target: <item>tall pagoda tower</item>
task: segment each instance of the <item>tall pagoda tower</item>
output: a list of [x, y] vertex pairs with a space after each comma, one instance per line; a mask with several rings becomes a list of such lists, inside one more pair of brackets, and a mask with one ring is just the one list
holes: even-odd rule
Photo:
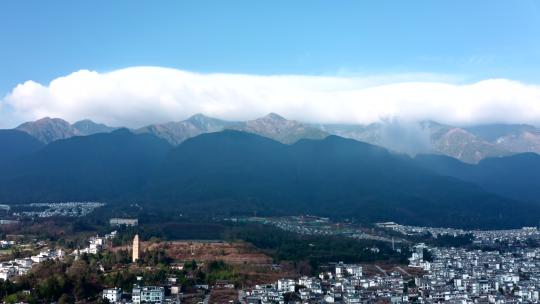
[[132, 249], [133, 247], [132, 254], [132, 262], [135, 263], [139, 259], [140, 243], [138, 234], [136, 234], [133, 239], [133, 244]]

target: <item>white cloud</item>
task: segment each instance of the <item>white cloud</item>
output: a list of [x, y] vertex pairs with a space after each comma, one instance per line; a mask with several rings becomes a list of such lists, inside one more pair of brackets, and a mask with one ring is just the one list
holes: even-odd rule
[[55, 79], [46, 85], [30, 81], [18, 85], [0, 102], [0, 127], [11, 127], [23, 121], [37, 119], [45, 116], [60, 117], [72, 122], [80, 119], [87, 118], [112, 125], [136, 127], [151, 123], [181, 120], [195, 113], [202, 113], [219, 118], [235, 120], [251, 119], [274, 111], [288, 118], [311, 122], [368, 123], [394, 117], [404, 120], [416, 120], [431, 119], [445, 123], [462, 124], [497, 122], [538, 124], [540, 120], [540, 86], [503, 79], [491, 79], [469, 84], [456, 84], [449, 78], [438, 75], [422, 74], [324, 77], [295, 75], [267, 76], [232, 74], [201, 74], [166, 68], [152, 67], [133, 67], [105, 73], [83, 70]]

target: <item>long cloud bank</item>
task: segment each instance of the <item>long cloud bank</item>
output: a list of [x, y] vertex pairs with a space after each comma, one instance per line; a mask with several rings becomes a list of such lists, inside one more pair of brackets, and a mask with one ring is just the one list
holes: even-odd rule
[[457, 84], [441, 81], [405, 81], [397, 77], [360, 77], [286, 76], [264, 76], [233, 74], [198, 74], [175, 69], [155, 67], [133, 67], [105, 73], [83, 70], [52, 80], [47, 86], [30, 80], [19, 85], [0, 101], [0, 127], [12, 127], [21, 122], [46, 117], [60, 117], [72, 122], [80, 119], [87, 118], [112, 125], [135, 127], [158, 122], [177, 121], [196, 113], [232, 120], [252, 119], [270, 112], [276, 112], [288, 118], [310, 122], [339, 123], [368, 123], [396, 117], [403, 120], [422, 120], [429, 119], [451, 124], [512, 123], [540, 124], [540, 86], [521, 83], [505, 79], [491, 79], [469, 84]]

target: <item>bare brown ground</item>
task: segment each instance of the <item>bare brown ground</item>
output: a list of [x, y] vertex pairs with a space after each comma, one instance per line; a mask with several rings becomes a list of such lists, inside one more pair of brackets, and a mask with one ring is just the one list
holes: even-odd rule
[[259, 251], [250, 244], [242, 242], [207, 242], [185, 241], [168, 242], [149, 244], [143, 244], [143, 248], [154, 249], [164, 249], [168, 256], [177, 261], [187, 261], [194, 260], [204, 262], [220, 260], [232, 265], [246, 264], [253, 265], [270, 265], [272, 261], [270, 257]]
[[259, 284], [266, 284], [273, 283], [279, 279], [284, 278], [295, 278], [299, 276], [298, 274], [293, 271], [281, 270], [275, 270], [271, 268], [271, 266], [236, 265], [234, 267], [237, 274], [241, 277], [241, 281], [244, 286], [236, 286], [239, 287], [244, 287], [253, 286]]
[[182, 303], [189, 304], [195, 304], [202, 303], [204, 299], [204, 294], [200, 293], [196, 293], [198, 294], [184, 294], [182, 297]]
[[[252, 286], [256, 284], [264, 284], [274, 282], [281, 278], [297, 276], [292, 269], [276, 270], [272, 269], [272, 259], [252, 245], [244, 242], [194, 241], [174, 241], [170, 242], [161, 242], [157, 243], [141, 242], [143, 251], [147, 250], [162, 249], [177, 263], [181, 264], [185, 262], [193, 260], [197, 261], [199, 265], [214, 261], [220, 260], [232, 266], [241, 279], [240, 281], [246, 286]], [[113, 251], [130, 249], [128, 246], [110, 248]]]
[[212, 304], [223, 304], [236, 303], [238, 299], [238, 291], [233, 289], [213, 289], [210, 294], [209, 303]]
[[[241, 281], [244, 286], [253, 286], [257, 284], [261, 284], [272, 283], [282, 278], [294, 278], [300, 276], [295, 272], [294, 267], [286, 267], [282, 264], [281, 270], [276, 270], [272, 269], [272, 259], [252, 245], [244, 242], [197, 241], [174, 241], [157, 243], [143, 242], [141, 243], [143, 250], [162, 249], [176, 262], [180, 264], [187, 261], [195, 260], [200, 264], [220, 260], [234, 267], [235, 272], [241, 277]], [[366, 276], [384, 275], [376, 266], [380, 267], [388, 274], [393, 271], [400, 271], [405, 277], [409, 277], [404, 273], [396, 268], [396, 264], [380, 262], [369, 264], [363, 264], [363, 271]], [[400, 267], [413, 276], [421, 274], [422, 270], [405, 266]], [[122, 249], [130, 249], [126, 246], [110, 248], [114, 251]]]

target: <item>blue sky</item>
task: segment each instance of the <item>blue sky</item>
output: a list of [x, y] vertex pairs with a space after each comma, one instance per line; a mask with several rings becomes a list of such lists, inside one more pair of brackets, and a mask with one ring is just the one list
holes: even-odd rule
[[15, 85], [29, 79], [45, 83], [56, 77], [82, 69], [105, 71], [132, 66], [146, 65], [170, 67], [199, 72], [221, 72], [263, 74], [298, 74], [321, 75], [426, 72], [459, 75], [468, 79], [508, 78], [530, 82], [539, 81], [540, 53], [540, 1], [256, 1], [160, 1], [158, 6], [156, 1], [43, 1], [7, 0], [0, 2], [0, 92], [5, 94]]
[[[344, 101], [352, 108], [341, 115], [329, 113], [336, 109], [316, 106], [308, 111], [321, 115], [301, 116], [295, 108], [280, 107], [280, 100], [297, 100], [300, 95], [306, 99], [321, 83], [335, 91], [333, 96], [320, 91], [315, 99], [335, 100], [343, 97], [342, 90], [361, 90], [369, 83], [384, 84], [407, 81], [437, 81], [460, 86], [453, 89], [453, 97], [471, 101], [466, 110], [463, 105], [451, 107], [452, 100], [432, 106], [432, 112], [425, 114], [423, 105], [410, 117], [429, 118], [447, 108], [453, 115], [440, 118], [449, 122], [504, 121], [508, 111], [524, 113], [509, 120], [540, 123], [540, 103], [536, 86], [524, 86], [540, 83], [540, 1], [455, 0], [449, 1], [133, 1], [46, 1], [5, 0], [0, 2], [0, 97], [0, 126], [12, 126], [25, 120], [50, 115], [74, 119], [92, 117], [113, 123], [134, 125], [150, 122], [136, 117], [148, 113], [139, 100], [146, 99], [150, 108], [155, 100], [165, 100], [161, 112], [151, 118], [157, 120], [186, 118], [192, 111], [203, 111], [227, 118], [244, 118], [281, 109], [297, 119], [368, 122], [378, 117], [399, 113], [409, 114], [411, 105], [428, 96], [435, 101], [449, 96], [431, 94], [441, 88], [435, 86], [425, 87], [417, 94], [410, 94], [411, 87], [391, 86], [395, 96], [388, 98], [386, 91], [362, 91]], [[235, 74], [251, 75], [249, 83], [260, 85], [255, 76], [295, 75], [295, 89], [273, 77], [265, 96], [245, 96], [254, 87], [242, 87]], [[141, 66], [165, 67], [185, 72], [204, 73], [224, 73], [230, 76], [210, 88], [213, 78], [203, 79], [192, 74], [190, 88], [180, 81], [184, 74], [162, 70], [145, 73], [137, 69], [114, 73], [128, 68]], [[244, 108], [246, 104], [217, 108], [215, 104], [217, 96], [227, 101], [229, 91], [234, 91], [236, 99], [251, 105], [268, 96], [273, 106], [257, 105], [255, 112], [239, 115], [231, 109]], [[136, 115], [109, 119], [114, 111], [104, 105], [117, 102], [118, 98], [103, 99], [104, 94], [130, 99], [129, 107], [145, 109]], [[368, 118], [360, 114], [373, 109], [357, 102], [358, 96], [368, 96], [388, 105]], [[193, 91], [204, 86], [208, 91], [198, 96], [200, 105], [192, 108], [186, 106]], [[153, 96], [139, 95], [140, 85], [149, 82], [151, 75], [161, 82], [146, 90], [154, 92]], [[500, 108], [502, 112], [487, 118], [482, 116], [486, 109]], [[119, 82], [131, 90], [103, 90]], [[482, 85], [482, 81], [499, 78], [510, 80]], [[55, 89], [48, 85], [54, 79], [63, 79]], [[76, 72], [82, 70], [95, 71], [99, 76]], [[99, 99], [102, 104], [84, 112]], [[162, 83], [174, 84], [154, 91]], [[281, 90], [289, 90], [291, 95], [281, 96]], [[73, 90], [88, 94], [75, 97]], [[16, 85], [33, 80], [16, 90]], [[519, 108], [512, 108], [515, 103], [524, 104]], [[346, 115], [352, 112], [358, 113], [353, 118]], [[306, 75], [320, 78], [305, 80]], [[220, 90], [226, 95], [213, 95]], [[471, 90], [467, 85], [479, 84]], [[501, 87], [501, 94], [492, 94]], [[96, 115], [105, 110], [108, 115]]]

